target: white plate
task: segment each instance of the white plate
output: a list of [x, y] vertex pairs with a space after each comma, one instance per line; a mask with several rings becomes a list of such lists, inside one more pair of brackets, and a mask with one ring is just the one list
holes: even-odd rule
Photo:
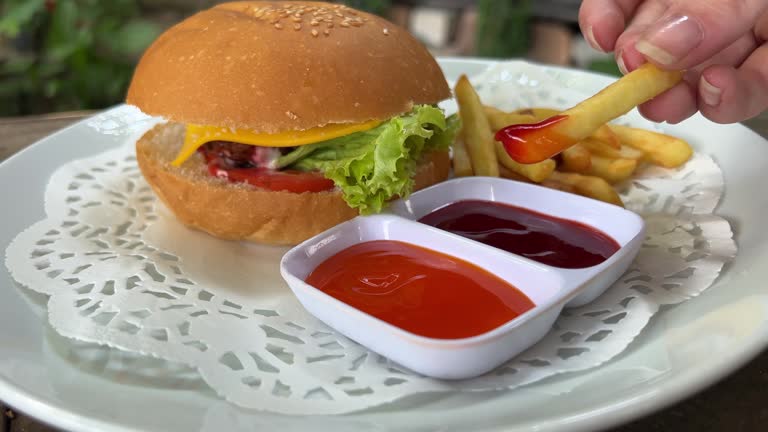
[[[513, 391], [413, 397], [382, 408], [336, 417], [299, 417], [244, 411], [219, 400], [193, 380], [177, 379], [162, 383], [132, 379], [129, 385], [116, 376], [104, 379], [104, 364], [82, 368], [74, 351], [47, 328], [39, 304], [16, 289], [4, 266], [0, 270], [0, 399], [41, 420], [71, 430], [106, 431], [150, 430], [165, 431], [216, 430], [244, 431], [249, 430], [448, 430], [592, 430], [628, 421], [679, 400], [708, 385], [747, 362], [768, 345], [768, 232], [764, 224], [768, 195], [758, 189], [768, 181], [768, 142], [741, 125], [717, 126], [698, 116], [667, 130], [691, 141], [697, 149], [713, 155], [724, 171], [726, 185], [725, 199], [717, 212], [733, 222], [740, 253], [718, 282], [701, 296], [659, 313], [626, 352], [606, 365], [587, 372], [558, 377]], [[48, 177], [59, 165], [74, 158], [86, 157], [119, 144], [122, 138], [102, 133], [81, 123], [46, 138], [0, 165], [0, 197], [3, 219], [0, 229], [0, 251], [19, 231], [43, 217], [43, 191]], [[462, 72], [479, 73], [491, 64], [482, 60], [443, 59], [441, 63], [451, 81]], [[595, 92], [611, 81], [607, 76], [591, 75]], [[561, 69], [560, 74], [577, 76], [585, 73]], [[574, 390], [560, 393], [566, 387]]]

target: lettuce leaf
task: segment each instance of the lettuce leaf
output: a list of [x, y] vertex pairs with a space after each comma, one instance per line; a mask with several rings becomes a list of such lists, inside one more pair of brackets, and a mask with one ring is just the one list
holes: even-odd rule
[[425, 151], [447, 150], [453, 140], [460, 123], [455, 115], [446, 119], [441, 109], [428, 105], [418, 105], [408, 114], [390, 119], [375, 128], [322, 142], [299, 147], [278, 159], [278, 166], [305, 171], [317, 170], [322, 172], [340, 188], [347, 203], [362, 214], [379, 213], [387, 201], [397, 196], [405, 197], [410, 194], [418, 160]]

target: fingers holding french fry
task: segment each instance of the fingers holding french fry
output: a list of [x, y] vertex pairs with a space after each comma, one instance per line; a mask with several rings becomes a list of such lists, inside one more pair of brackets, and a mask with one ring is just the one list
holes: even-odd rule
[[[674, 73], [659, 71], [652, 67], [647, 67], [629, 80], [621, 80], [588, 100], [562, 113], [555, 109], [538, 107], [520, 109], [510, 112], [483, 105], [466, 77], [461, 77], [455, 89], [463, 125], [455, 143], [453, 166], [455, 176], [492, 175], [514, 180], [539, 184], [545, 187], [581, 195], [623, 207], [621, 199], [612, 185], [631, 178], [641, 164], [647, 162], [668, 167], [680, 166], [692, 156], [692, 149], [686, 142], [677, 138], [641, 129], [603, 123], [628, 106], [629, 102], [616, 100], [625, 91], [633, 91], [639, 88], [640, 95], [628, 96], [635, 102], [680, 78]], [[503, 143], [492, 139], [493, 133], [512, 124], [521, 125], [522, 129], [535, 134], [540, 120], [549, 121], [551, 130], [561, 123], [562, 138], [567, 140], [577, 136], [582, 136], [576, 143], [565, 148], [557, 159], [547, 158], [537, 162], [521, 163], [512, 158]], [[648, 83], [654, 77], [661, 79], [662, 83]], [[584, 123], [574, 126], [569, 123], [581, 119]]]
[[459, 109], [459, 114], [462, 120], [462, 133], [474, 174], [480, 176], [489, 176], [498, 177], [499, 173], [495, 149], [495, 143], [489, 122], [479, 97], [467, 78], [463, 74], [456, 84], [455, 93]]
[[669, 89], [682, 79], [682, 72], [662, 70], [651, 64], [647, 63], [624, 76], [595, 95], [571, 108], [555, 116], [534, 125], [512, 125], [500, 130], [496, 135], [496, 139], [502, 142], [512, 158], [521, 163], [534, 163], [550, 158], [589, 136], [608, 122], [628, 112], [638, 105]]

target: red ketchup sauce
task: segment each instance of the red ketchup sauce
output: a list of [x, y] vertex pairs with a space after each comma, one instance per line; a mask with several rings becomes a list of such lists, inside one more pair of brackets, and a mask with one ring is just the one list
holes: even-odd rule
[[445, 339], [465, 338], [481, 334], [500, 326], [532, 308], [534, 304], [527, 296], [505, 281], [481, 268], [457, 258], [407, 243], [387, 240], [377, 240], [354, 245], [329, 258], [312, 271], [305, 282], [357, 309], [407, 331], [426, 337]]
[[465, 200], [450, 204], [422, 217], [421, 222], [506, 251], [555, 267], [570, 269], [590, 267], [602, 263], [617, 251], [621, 247], [615, 240], [603, 233], [584, 224], [539, 213], [530, 210], [496, 202], [475, 200]]
[[519, 124], [511, 125], [499, 130], [495, 135], [495, 139], [503, 144], [504, 148], [511, 158], [518, 162], [527, 164], [540, 162], [556, 155], [572, 145], [575, 144], [572, 139], [557, 132], [553, 127], [568, 116], [558, 115], [537, 123], [529, 124]]
[[333, 181], [324, 177], [322, 173], [316, 172], [305, 172], [293, 170], [277, 170], [263, 166], [268, 160], [266, 154], [270, 152], [279, 152], [279, 149], [242, 145], [238, 155], [226, 150], [219, 150], [205, 145], [198, 150], [202, 154], [206, 162], [209, 174], [236, 183], [247, 183], [256, 187], [273, 191], [286, 191], [295, 193], [312, 192], [319, 192], [333, 189], [335, 186]]

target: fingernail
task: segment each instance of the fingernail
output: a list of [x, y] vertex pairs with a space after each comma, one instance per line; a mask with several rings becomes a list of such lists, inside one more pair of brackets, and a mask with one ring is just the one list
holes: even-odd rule
[[670, 65], [682, 59], [703, 40], [703, 30], [697, 21], [687, 16], [675, 16], [665, 20], [647, 32], [645, 36], [636, 43], [636, 49], [650, 59], [662, 65]]
[[593, 26], [589, 26], [586, 31], [586, 32], [585, 36], [589, 44], [595, 49], [602, 52], [606, 51], [600, 46], [595, 37], [593, 31]]
[[622, 74], [627, 75], [628, 71], [623, 59], [623, 53], [620, 52], [617, 57], [616, 59], [617, 65]]
[[712, 84], [703, 76], [700, 78], [699, 91], [701, 97], [705, 104], [712, 106], [716, 106], [720, 103], [722, 94], [722, 90]]

